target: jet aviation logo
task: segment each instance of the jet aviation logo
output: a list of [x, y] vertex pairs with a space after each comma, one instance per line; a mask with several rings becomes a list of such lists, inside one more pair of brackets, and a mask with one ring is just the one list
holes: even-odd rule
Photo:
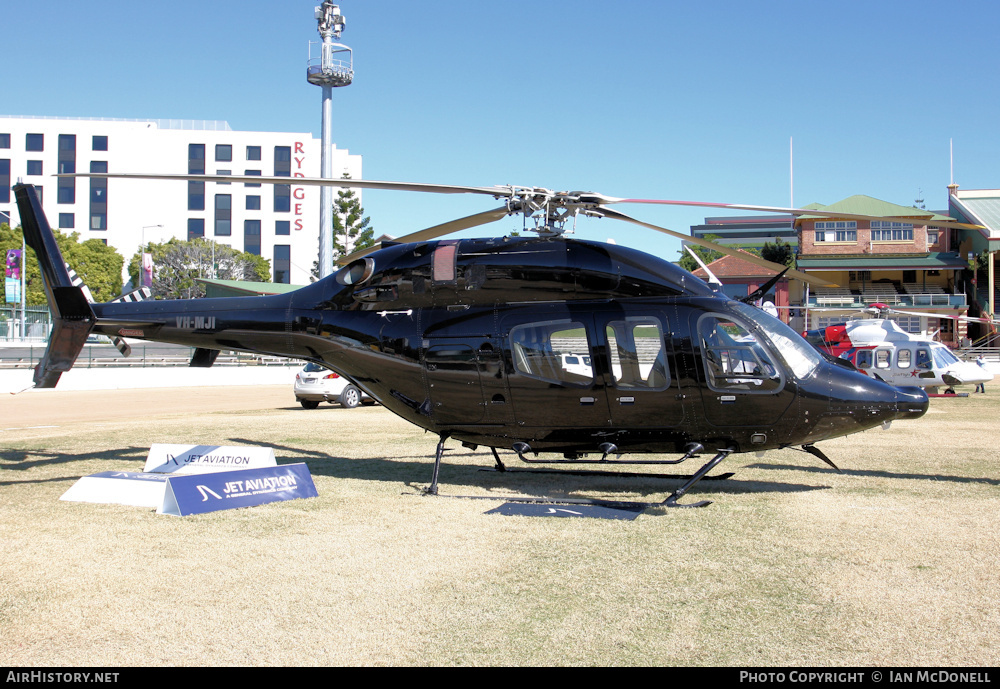
[[208, 494], [217, 499], [220, 500], [223, 498], [219, 495], [206, 486], [202, 485], [198, 485], [197, 488], [202, 497], [202, 502], [206, 502], [208, 499]]

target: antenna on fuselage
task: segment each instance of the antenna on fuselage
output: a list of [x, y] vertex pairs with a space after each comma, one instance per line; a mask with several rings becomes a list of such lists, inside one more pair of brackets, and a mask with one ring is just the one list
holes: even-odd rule
[[704, 270], [708, 276], [710, 285], [711, 284], [717, 285], [717, 290], [721, 290], [723, 285], [721, 282], [707, 266], [697, 254], [693, 251], [689, 245], [685, 244], [684, 247], [699, 265]]

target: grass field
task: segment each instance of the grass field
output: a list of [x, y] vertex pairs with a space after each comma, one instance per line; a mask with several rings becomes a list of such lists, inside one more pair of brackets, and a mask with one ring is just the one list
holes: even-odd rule
[[[500, 502], [419, 496], [429, 481], [436, 440], [377, 407], [346, 410], [326, 405], [313, 412], [292, 406], [289, 388], [240, 388], [245, 404], [216, 405], [190, 391], [145, 392], [145, 417], [128, 391], [8, 396], [0, 402], [0, 633], [0, 665], [255, 665], [997, 665], [1000, 661], [1000, 524], [1000, 436], [995, 429], [1000, 393], [934, 401], [924, 418], [820, 444], [845, 473], [839, 475], [808, 454], [789, 450], [729, 457], [719, 468], [737, 472], [728, 482], [701, 482], [686, 500], [714, 499], [712, 506], [694, 510], [649, 509], [634, 521], [508, 517], [484, 514]], [[58, 498], [81, 476], [108, 470], [139, 470], [153, 441], [272, 445], [281, 462], [307, 462], [320, 497], [185, 518], [164, 517], [142, 508], [62, 502]], [[442, 493], [483, 495], [510, 493], [663, 500], [679, 483], [655, 478], [575, 477], [480, 472], [493, 463], [488, 451], [471, 452], [455, 444], [442, 471]]]

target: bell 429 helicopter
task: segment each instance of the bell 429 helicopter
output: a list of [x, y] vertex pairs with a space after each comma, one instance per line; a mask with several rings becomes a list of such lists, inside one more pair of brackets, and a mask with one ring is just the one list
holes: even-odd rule
[[[888, 316], [892, 313], [921, 316], [926, 314], [896, 310], [884, 304], [874, 303], [864, 310], [875, 318], [863, 318], [806, 332], [805, 337], [814, 346], [832, 355], [851, 362], [861, 373], [879, 378], [894, 385], [913, 385], [923, 387], [935, 394], [942, 386], [952, 393], [955, 385], [987, 383], [994, 379], [993, 373], [975, 363], [960, 360], [946, 345], [905, 331]], [[986, 319], [961, 317], [966, 320], [986, 322]]]
[[[331, 276], [284, 295], [186, 300], [128, 300], [94, 305], [74, 286], [32, 186], [17, 184], [14, 189], [27, 241], [39, 258], [54, 322], [50, 343], [33, 379], [38, 387], [52, 387], [72, 365], [90, 332], [194, 346], [191, 366], [211, 366], [220, 350], [235, 350], [309, 360], [347, 376], [390, 411], [440, 437], [428, 493], [435, 494], [446, 440], [491, 448], [498, 470], [505, 470], [496, 449], [512, 450], [524, 461], [537, 461], [538, 453], [557, 453], [559, 462], [613, 462], [624, 453], [677, 453], [676, 459], [649, 459], [636, 462], [675, 464], [706, 452], [713, 456], [661, 504], [667, 506], [703, 506], [707, 501], [683, 505], [677, 501], [729, 454], [782, 448], [803, 449], [836, 468], [814, 443], [919, 416], [927, 410], [928, 397], [920, 387], [894, 387], [819, 352], [780, 320], [711, 289], [705, 282], [663, 259], [623, 246], [566, 238], [561, 232], [566, 220], [579, 214], [618, 219], [699, 243], [697, 239], [640, 221], [608, 207], [616, 203], [691, 203], [612, 198], [598, 194], [523, 187], [467, 187], [370, 181], [296, 178], [294, 183], [494, 196], [505, 205], [404, 237], [362, 256], [354, 255]], [[434, 240], [440, 236], [516, 214], [539, 218], [537, 237]], [[243, 177], [148, 175], [141, 178], [239, 182]], [[289, 184], [288, 177], [253, 178], [254, 182]]]

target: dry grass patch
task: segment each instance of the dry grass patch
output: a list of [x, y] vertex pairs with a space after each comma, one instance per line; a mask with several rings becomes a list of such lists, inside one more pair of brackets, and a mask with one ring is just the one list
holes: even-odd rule
[[[723, 464], [738, 474], [728, 482], [702, 483], [691, 498], [716, 500], [701, 510], [650, 509], [633, 522], [485, 516], [497, 502], [420, 497], [417, 490], [428, 485], [436, 440], [379, 408], [302, 410], [292, 407], [284, 389], [268, 408], [214, 412], [158, 392], [154, 417], [61, 422], [53, 412], [50, 427], [3, 430], [0, 458], [0, 663], [11, 665], [378, 665], [634, 665], [641, 664], [996, 665], [1000, 612], [996, 601], [998, 452], [983, 419], [995, 418], [1000, 404], [991, 395], [936, 401], [923, 419], [822, 444], [824, 451], [845, 470], [839, 475], [806, 454], [790, 450], [732, 457]], [[185, 442], [273, 445], [280, 461], [308, 463], [320, 498], [184, 518], [161, 517], [141, 508], [61, 502], [58, 497], [80, 476], [107, 470], [139, 470], [150, 442]], [[493, 460], [455, 445], [442, 472], [442, 492], [454, 494], [561, 494], [661, 501], [678, 483], [656, 479], [573, 477], [479, 472]], [[117, 403], [111, 393], [93, 393], [93, 405]], [[10, 419], [17, 407], [0, 405]]]

